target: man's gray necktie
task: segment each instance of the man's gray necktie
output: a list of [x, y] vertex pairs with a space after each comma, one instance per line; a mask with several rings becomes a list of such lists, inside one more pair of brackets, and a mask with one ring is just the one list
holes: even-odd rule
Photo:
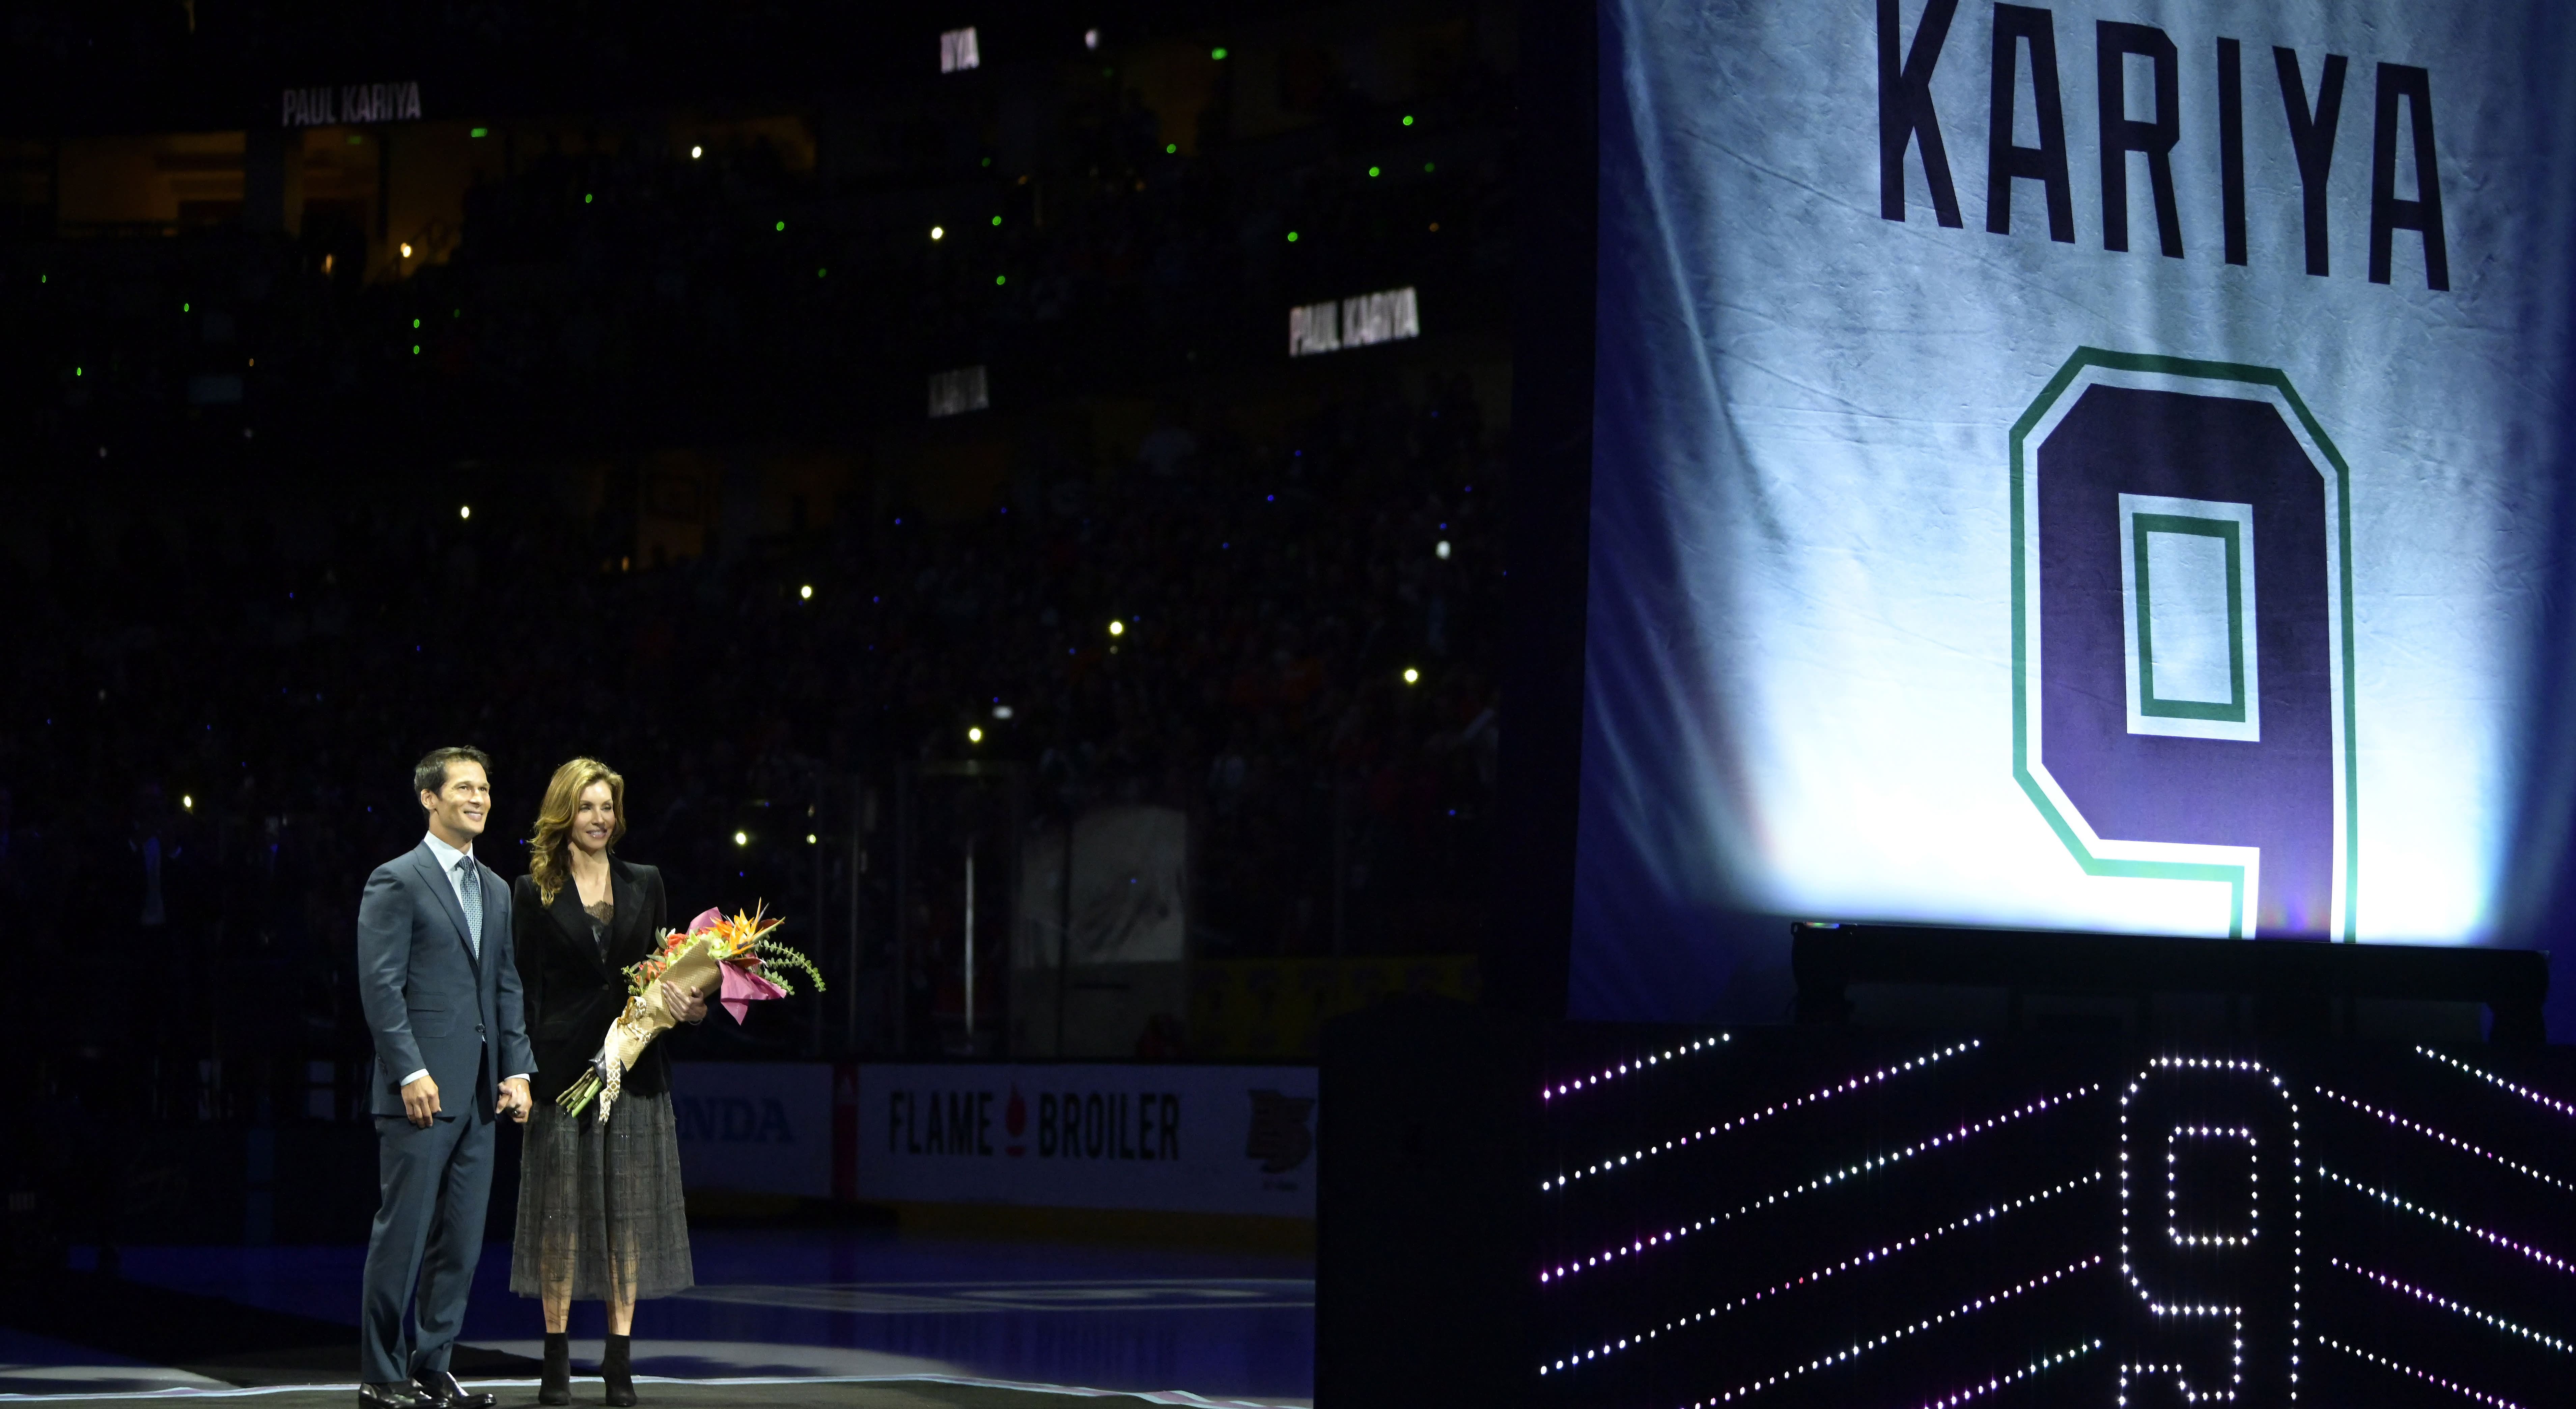
[[466, 856], [457, 863], [457, 873], [466, 916], [470, 949], [478, 963], [483, 919], [479, 870], [472, 857]]

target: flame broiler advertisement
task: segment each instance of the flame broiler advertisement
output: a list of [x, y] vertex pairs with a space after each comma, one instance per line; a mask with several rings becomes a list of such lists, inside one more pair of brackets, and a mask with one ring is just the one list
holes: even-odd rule
[[863, 1066], [859, 1072], [858, 1196], [869, 1199], [1313, 1217], [1317, 1088], [1313, 1067], [908, 1064]]

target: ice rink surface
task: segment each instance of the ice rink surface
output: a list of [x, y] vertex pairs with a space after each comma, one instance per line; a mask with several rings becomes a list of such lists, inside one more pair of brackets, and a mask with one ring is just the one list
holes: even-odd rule
[[[871, 1403], [876, 1395], [848, 1398], [857, 1381], [910, 1380], [921, 1393], [1047, 1386], [1149, 1394], [1172, 1403], [1304, 1404], [1312, 1394], [1313, 1260], [1295, 1254], [906, 1236], [880, 1229], [718, 1229], [692, 1232], [697, 1288], [638, 1306], [634, 1330], [637, 1374], [686, 1381], [734, 1380], [735, 1403], [797, 1401], [793, 1384], [753, 1387], [742, 1380], [841, 1382], [844, 1403]], [[352, 1366], [362, 1246], [152, 1247], [121, 1249], [117, 1270], [124, 1283], [294, 1319], [311, 1345], [292, 1355], [234, 1357], [213, 1365], [204, 1354], [151, 1355], [150, 1337], [126, 1328], [109, 1352], [85, 1347], [79, 1334], [0, 1332], [0, 1395], [152, 1394], [155, 1399], [335, 1381], [325, 1323], [349, 1326]], [[465, 1377], [526, 1378], [543, 1330], [536, 1303], [508, 1292], [510, 1245], [489, 1243], [481, 1265], [461, 1344], [477, 1349]], [[572, 1320], [577, 1375], [595, 1363], [605, 1325], [598, 1303], [581, 1303]], [[245, 1402], [292, 1409], [274, 1393], [243, 1397]], [[698, 1402], [671, 1385], [668, 1402]], [[968, 1402], [948, 1397], [886, 1404]]]

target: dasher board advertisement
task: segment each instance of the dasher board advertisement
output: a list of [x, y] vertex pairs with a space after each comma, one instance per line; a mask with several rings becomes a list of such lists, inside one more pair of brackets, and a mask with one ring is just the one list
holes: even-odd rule
[[692, 1062], [672, 1064], [672, 1103], [684, 1179], [689, 1187], [820, 1199], [832, 1196], [835, 1170], [833, 1067], [819, 1063]]
[[1313, 1217], [1317, 1081], [1313, 1067], [1232, 1066], [919, 1064], [862, 1066], [859, 1073], [858, 1196], [863, 1199]]

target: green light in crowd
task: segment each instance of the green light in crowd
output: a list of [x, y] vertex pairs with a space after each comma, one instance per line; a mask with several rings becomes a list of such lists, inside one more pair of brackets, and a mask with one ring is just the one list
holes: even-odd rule
[[1402, 125], [1408, 127], [1414, 125], [1415, 120], [1412, 115], [1408, 114], [1402, 117]]
[[191, 311], [191, 304], [187, 302], [183, 302], [182, 309], [183, 314]]
[[1434, 163], [1426, 162], [1423, 169], [1427, 173], [1432, 173], [1435, 169]]
[[827, 277], [828, 272], [826, 268], [818, 268], [817, 273], [818, 279]]
[[786, 228], [785, 222], [782, 220], [775, 222], [774, 228], [776, 232], [783, 233]]
[[593, 203], [595, 196], [591, 193], [585, 193], [584, 198], [584, 203], [587, 204]]
[[995, 284], [999, 287], [1007, 284], [1007, 275], [996, 275]]
[[421, 352], [421, 346], [416, 344], [411, 347], [412, 355], [418, 356]]
[[1299, 232], [1292, 230], [1286, 233], [1286, 242], [1295, 243], [1299, 240]]
[[1166, 149], [1166, 154], [1176, 154], [1177, 150], [1176, 144], [1167, 144]]
[[1001, 216], [996, 215], [991, 218], [991, 224], [996, 227], [1002, 226], [1003, 220]]
[[1211, 58], [1216, 61], [1222, 61], [1228, 58], [1228, 50], [1223, 47], [1216, 47], [1211, 52]]
[[1370, 178], [1377, 178], [1381, 173], [1381, 169], [1376, 166], [1370, 166], [1367, 173]]
[[489, 134], [489, 128], [478, 126], [470, 129], [469, 137], [476, 139], [486, 138]]

